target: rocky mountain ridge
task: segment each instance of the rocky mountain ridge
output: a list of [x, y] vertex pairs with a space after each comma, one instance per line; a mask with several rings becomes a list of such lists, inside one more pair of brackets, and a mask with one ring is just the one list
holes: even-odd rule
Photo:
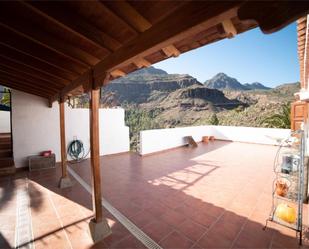
[[215, 75], [215, 76], [208, 80], [204, 82], [204, 85], [208, 88], [216, 89], [221, 90], [229, 90], [233, 91], [234, 90], [238, 91], [257, 90], [268, 90], [272, 88], [267, 87], [262, 84], [258, 82], [248, 83], [242, 84], [236, 79], [229, 76], [222, 72]]

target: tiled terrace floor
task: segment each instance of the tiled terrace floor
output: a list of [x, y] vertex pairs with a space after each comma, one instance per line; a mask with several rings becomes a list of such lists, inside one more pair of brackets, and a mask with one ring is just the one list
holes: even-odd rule
[[[144, 157], [129, 153], [120, 155], [101, 157], [102, 194], [112, 205], [125, 215], [150, 237], [164, 248], [298, 248], [297, 239], [293, 231], [271, 223], [266, 231], [262, 230], [271, 206], [272, 163], [277, 147], [217, 141], [208, 145], [200, 144], [198, 148], [182, 148]], [[91, 197], [77, 181], [71, 189], [60, 190], [56, 187], [60, 172], [59, 168], [56, 170], [47, 170], [29, 174], [27, 182], [22, 174], [20, 179], [0, 178], [1, 195], [0, 204], [0, 248], [14, 244], [17, 195], [18, 191], [26, 186], [30, 199], [34, 243], [36, 248], [144, 248], [144, 246], [110, 214], [105, 209], [105, 213], [112, 228], [113, 235], [94, 246], [86, 230], [91, 213]], [[73, 165], [70, 167], [90, 184], [90, 172], [89, 160], [82, 163]], [[307, 224], [307, 218], [303, 221]]]

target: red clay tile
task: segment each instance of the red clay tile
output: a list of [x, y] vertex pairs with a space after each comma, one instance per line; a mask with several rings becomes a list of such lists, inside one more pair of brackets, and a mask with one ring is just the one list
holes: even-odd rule
[[163, 221], [159, 219], [154, 219], [156, 220], [152, 223], [144, 227], [143, 230], [145, 233], [155, 241], [158, 242], [173, 230], [173, 228], [169, 225]]
[[179, 233], [175, 231], [174, 231], [161, 241], [160, 244], [163, 248], [168, 249], [185, 249], [190, 248], [192, 247], [194, 243], [190, 240], [185, 237]]
[[197, 241], [207, 230], [204, 226], [202, 226], [195, 222], [189, 219], [186, 219], [183, 223], [178, 226], [177, 229], [181, 234], [183, 234], [193, 241]]

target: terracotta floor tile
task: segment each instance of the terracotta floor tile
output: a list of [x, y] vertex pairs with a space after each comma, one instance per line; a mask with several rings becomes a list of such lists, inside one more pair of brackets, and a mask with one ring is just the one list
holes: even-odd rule
[[142, 249], [147, 248], [138, 240], [133, 236], [131, 235], [127, 237], [120, 241], [116, 244], [108, 248], [113, 248], [118, 249], [116, 248], [131, 249], [135, 248]]
[[194, 243], [190, 240], [186, 238], [178, 232], [174, 231], [161, 241], [160, 244], [163, 248], [168, 249], [183, 249], [190, 248], [192, 247]]
[[178, 212], [173, 210], [170, 210], [161, 216], [161, 219], [165, 221], [167, 223], [175, 227], [177, 227], [181, 224], [186, 220], [186, 217], [182, 214]]
[[189, 219], [187, 219], [181, 224], [177, 227], [177, 230], [182, 234], [183, 234], [193, 241], [197, 241], [207, 230], [208, 229], [203, 226], [202, 226], [195, 222]]
[[153, 223], [149, 224], [143, 228], [143, 231], [150, 237], [155, 241], [158, 242], [162, 240], [166, 235], [170, 233], [173, 229], [170, 225], [159, 219], [155, 219], [155, 220]]

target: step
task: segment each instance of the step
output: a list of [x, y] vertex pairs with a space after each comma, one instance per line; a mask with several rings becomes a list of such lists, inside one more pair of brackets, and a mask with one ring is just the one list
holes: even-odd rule
[[0, 168], [2, 168], [14, 166], [14, 161], [12, 157], [3, 157], [5, 158], [0, 158]]
[[0, 136], [0, 143], [11, 143], [11, 137], [7, 137], [1, 138]]
[[0, 159], [3, 158], [8, 157], [12, 157], [12, 150], [10, 149], [1, 149], [0, 152]]
[[5, 176], [13, 174], [17, 171], [16, 170], [13, 158], [11, 157], [6, 157], [4, 158], [0, 158], [0, 176]]
[[11, 167], [0, 168], [0, 176], [6, 176], [10, 175], [15, 174], [16, 170], [15, 166], [9, 166]]
[[11, 143], [2, 143], [4, 144], [0, 143], [0, 150], [5, 149], [11, 149]]

